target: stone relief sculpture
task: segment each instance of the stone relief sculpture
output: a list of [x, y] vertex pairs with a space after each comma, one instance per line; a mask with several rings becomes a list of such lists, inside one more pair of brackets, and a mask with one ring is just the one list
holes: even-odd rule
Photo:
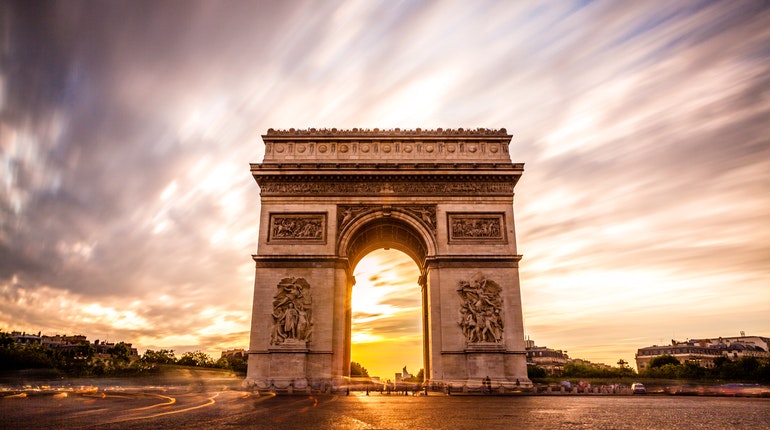
[[312, 332], [312, 320], [311, 316], [312, 300], [310, 293], [310, 286], [304, 278], [292, 278], [283, 278], [277, 286], [278, 292], [274, 295], [273, 306], [273, 325], [270, 344], [276, 345], [306, 342], [310, 340]]
[[270, 239], [275, 240], [323, 240], [325, 231], [325, 217], [322, 213], [317, 215], [271, 215], [270, 223]]
[[[392, 211], [398, 211], [410, 214], [416, 218], [430, 230], [435, 237], [437, 224], [436, 219], [436, 205], [413, 206], [398, 206], [388, 207]], [[340, 205], [337, 212], [338, 226], [338, 234], [351, 222], [358, 216], [385, 208], [381, 205], [362, 205], [350, 206]]]
[[348, 225], [355, 217], [361, 214], [366, 211], [371, 209], [371, 206], [339, 206], [338, 213], [338, 232]]
[[422, 223], [426, 225], [435, 236], [436, 230], [436, 208], [433, 204], [428, 206], [405, 206], [404, 209], [405, 211], [410, 213], [420, 219]]
[[501, 343], [503, 333], [503, 323], [501, 313], [502, 306], [501, 287], [493, 281], [486, 279], [480, 272], [468, 281], [459, 281], [457, 291], [462, 300], [460, 312], [461, 316], [459, 324], [462, 329], [468, 343]]
[[449, 214], [450, 238], [454, 240], [472, 239], [473, 240], [505, 240], [503, 214]]

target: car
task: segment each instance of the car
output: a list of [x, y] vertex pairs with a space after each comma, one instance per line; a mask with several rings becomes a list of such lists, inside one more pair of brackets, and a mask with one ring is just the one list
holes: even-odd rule
[[641, 383], [636, 382], [631, 385], [631, 389], [633, 394], [646, 394], [646, 390], [645, 386]]

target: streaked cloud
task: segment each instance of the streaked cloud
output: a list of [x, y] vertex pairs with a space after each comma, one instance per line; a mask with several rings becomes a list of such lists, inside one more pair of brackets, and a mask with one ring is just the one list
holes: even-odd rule
[[[224, 7], [216, 3], [165, 1], [138, 5], [133, 2], [2, 3], [0, 11], [0, 161], [0, 328], [81, 333], [93, 338], [127, 339], [146, 347], [174, 347], [177, 351], [245, 346], [248, 336], [258, 215], [258, 188], [248, 173], [248, 162], [259, 162], [265, 149], [258, 136], [269, 128], [348, 127], [504, 127], [513, 133], [512, 161], [527, 163], [516, 193], [517, 240], [520, 251], [525, 330], [537, 343], [568, 350], [571, 355], [604, 362], [631, 361], [636, 348], [672, 338], [747, 334], [768, 335], [770, 208], [769, 90], [770, 10], [761, 2], [574, 2], [511, 4], [500, 2], [236, 2]], [[376, 274], [381, 308], [362, 309], [361, 338], [409, 339], [420, 351], [420, 323], [402, 297], [415, 280], [390, 278], [403, 272], [385, 260], [375, 272], [360, 272], [359, 284]], [[408, 367], [419, 367], [420, 355]]]

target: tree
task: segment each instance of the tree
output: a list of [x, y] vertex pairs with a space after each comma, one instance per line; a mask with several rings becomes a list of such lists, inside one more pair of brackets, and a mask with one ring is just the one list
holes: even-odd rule
[[725, 364], [730, 362], [730, 361], [727, 357], [723, 356], [718, 356], [720, 357], [716, 357], [713, 361], [714, 365], [715, 368], [719, 368]]
[[95, 354], [95, 348], [91, 343], [87, 341], [82, 341], [76, 349], [76, 355], [80, 358], [85, 359], [89, 362]]
[[114, 346], [108, 349], [108, 352], [111, 356], [114, 362], [121, 364], [126, 364], [130, 361], [131, 351], [127, 344], [123, 342], [119, 342]]
[[61, 357], [56, 355], [54, 351], [39, 344], [34, 344], [22, 345], [14, 343], [0, 348], [0, 370], [40, 369], [47, 368], [53, 369], [59, 367]]
[[239, 355], [231, 355], [222, 357], [215, 362], [215, 367], [231, 370], [235, 372], [245, 374], [247, 371], [247, 362], [245, 358]]
[[10, 333], [0, 330], [0, 347], [5, 348], [12, 348], [15, 346], [16, 342], [14, 338], [11, 333]]
[[184, 353], [177, 363], [181, 365], [189, 366], [206, 367], [213, 367], [214, 363], [213, 359], [207, 354], [200, 351], [193, 352], [188, 352]]
[[682, 379], [687, 379], [692, 380], [701, 379], [706, 375], [706, 370], [698, 364], [693, 362], [685, 362], [679, 369], [678, 377]]
[[753, 378], [760, 366], [760, 362], [756, 357], [750, 356], [744, 356], [740, 357], [736, 363], [739, 370], [740, 376], [738, 376], [742, 379], [753, 379]]
[[527, 368], [528, 378], [532, 379], [533, 378], [543, 378], [547, 377], [547, 371], [543, 368], [536, 365], [528, 365]]
[[413, 378], [420, 382], [424, 381], [424, 368], [421, 368], [418, 372], [416, 376]]
[[177, 360], [173, 350], [162, 349], [158, 351], [148, 349], [144, 354], [142, 358], [146, 363], [169, 364], [174, 364]]
[[652, 358], [649, 363], [648, 368], [652, 368], [661, 367], [668, 364], [678, 365], [680, 364], [679, 360], [672, 356], [667, 354], [662, 355], [658, 356]]
[[355, 362], [351, 362], [350, 365], [350, 377], [369, 377], [369, 375], [368, 370], [359, 363]]

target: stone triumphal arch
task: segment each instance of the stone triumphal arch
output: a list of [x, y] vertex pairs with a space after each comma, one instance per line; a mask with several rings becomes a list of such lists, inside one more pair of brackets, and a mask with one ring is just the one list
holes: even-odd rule
[[514, 188], [523, 171], [523, 164], [512, 163], [509, 154], [510, 135], [504, 130], [400, 130], [322, 129], [277, 131], [271, 129], [262, 137], [266, 147], [263, 163], [251, 164], [251, 172], [261, 190], [261, 211], [255, 283], [247, 382], [259, 390], [293, 391], [314, 389], [333, 390], [343, 386], [349, 371], [351, 343], [351, 292], [355, 282], [352, 272], [360, 259], [377, 248], [393, 248], [404, 252], [416, 262], [421, 274], [416, 282], [422, 290], [425, 377], [436, 383], [452, 384], [453, 390], [477, 390], [488, 375], [495, 389], [504, 391], [531, 384], [527, 376], [517, 254], [513, 210]]

